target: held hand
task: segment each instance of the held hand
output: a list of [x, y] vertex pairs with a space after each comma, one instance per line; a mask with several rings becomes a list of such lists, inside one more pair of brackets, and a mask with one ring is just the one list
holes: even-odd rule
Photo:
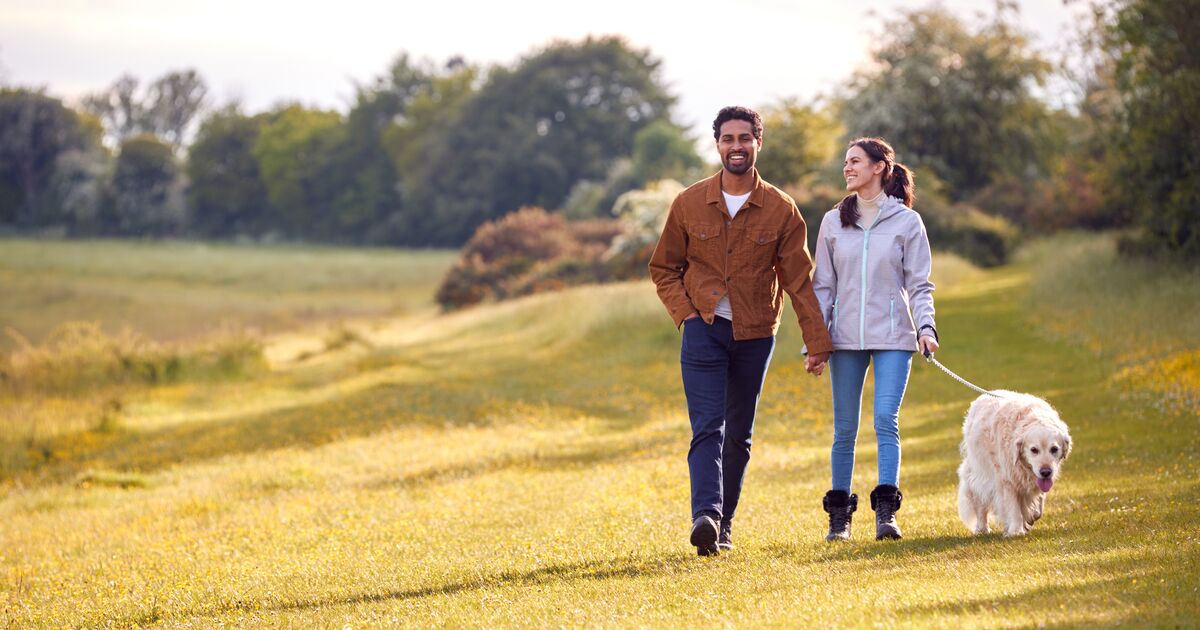
[[937, 351], [939, 347], [937, 340], [933, 337], [929, 336], [922, 336], [919, 340], [919, 347], [923, 355], [927, 356]]
[[687, 321], [694, 318], [699, 317], [699, 314], [694, 312], [690, 315], [686, 317], [685, 317], [683, 321]]
[[822, 353], [809, 354], [806, 360], [806, 371], [815, 376], [821, 376], [830, 355], [827, 351]]

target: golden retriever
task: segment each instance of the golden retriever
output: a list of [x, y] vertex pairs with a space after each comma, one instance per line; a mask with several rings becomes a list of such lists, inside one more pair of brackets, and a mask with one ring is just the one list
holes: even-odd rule
[[1005, 537], [1026, 534], [1042, 515], [1045, 496], [1059, 476], [1061, 464], [1071, 452], [1072, 442], [1067, 427], [1053, 407], [1043, 399], [1026, 394], [997, 390], [998, 396], [982, 395], [971, 404], [963, 425], [963, 441], [960, 448], [963, 460], [958, 470], [960, 480], [958, 510], [963, 523], [975, 534], [988, 533], [988, 515], [993, 515], [1003, 524]]

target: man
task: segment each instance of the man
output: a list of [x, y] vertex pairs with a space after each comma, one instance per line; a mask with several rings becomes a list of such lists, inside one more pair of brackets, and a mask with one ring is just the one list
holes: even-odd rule
[[754, 164], [764, 139], [760, 115], [745, 107], [725, 107], [713, 122], [714, 138], [723, 167], [720, 172], [689, 187], [675, 198], [649, 266], [658, 294], [677, 326], [682, 326], [681, 360], [683, 385], [693, 432], [688, 457], [691, 487], [692, 527], [690, 541], [702, 557], [732, 548], [731, 529], [750, 452], [754, 416], [782, 314], [782, 292], [789, 294], [808, 350], [806, 370], [819, 376], [833, 347], [809, 279], [812, 266], [806, 243], [806, 226], [792, 198], [760, 178]]

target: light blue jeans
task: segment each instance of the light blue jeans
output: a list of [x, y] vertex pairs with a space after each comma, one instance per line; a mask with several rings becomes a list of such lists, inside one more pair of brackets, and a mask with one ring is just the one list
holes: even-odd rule
[[833, 394], [834, 438], [831, 457], [832, 471], [832, 489], [850, 492], [854, 464], [856, 439], [859, 426], [862, 396], [868, 364], [874, 364], [874, 425], [878, 448], [878, 483], [898, 486], [899, 469], [901, 456], [898, 428], [898, 414], [911, 368], [912, 352], [897, 350], [839, 350], [832, 353], [829, 361]]

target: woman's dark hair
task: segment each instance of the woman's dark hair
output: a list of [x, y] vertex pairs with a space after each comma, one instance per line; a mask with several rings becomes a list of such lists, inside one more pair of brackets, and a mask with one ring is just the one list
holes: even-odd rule
[[[848, 149], [856, 146], [861, 148], [873, 162], [884, 162], [885, 167], [882, 173], [883, 194], [899, 199], [907, 207], [912, 208], [915, 200], [915, 186], [913, 172], [902, 164], [895, 161], [895, 151], [884, 139], [875, 137], [866, 137], [853, 140], [848, 145]], [[860, 217], [857, 206], [857, 195], [852, 193], [841, 200], [837, 206], [843, 227], [853, 226]]]
[[719, 140], [721, 126], [726, 122], [733, 120], [742, 120], [750, 123], [752, 127], [752, 134], [755, 139], [761, 139], [763, 132], [763, 124], [760, 116], [755, 110], [740, 106], [730, 106], [721, 109], [713, 123], [713, 131], [714, 139]]

